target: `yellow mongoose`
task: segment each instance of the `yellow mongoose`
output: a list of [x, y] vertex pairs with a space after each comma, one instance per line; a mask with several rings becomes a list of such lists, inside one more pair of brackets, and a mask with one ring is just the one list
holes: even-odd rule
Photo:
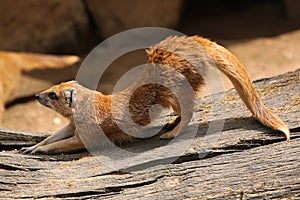
[[[68, 82], [56, 85], [36, 96], [40, 103], [55, 110], [62, 115], [70, 119], [70, 124], [47, 138], [38, 144], [28, 148], [23, 148], [24, 153], [55, 153], [72, 151], [85, 148], [79, 137], [85, 134], [83, 126], [90, 126], [95, 125], [101, 128], [107, 137], [114, 143], [130, 141], [132, 137], [123, 132], [117, 122], [122, 122], [128, 115], [123, 111], [128, 108], [130, 117], [134, 123], [140, 126], [144, 126], [150, 123], [151, 119], [151, 106], [158, 104], [164, 107], [170, 107], [177, 113], [181, 120], [172, 131], [163, 134], [160, 138], [170, 138], [174, 137], [188, 124], [192, 114], [192, 109], [184, 108], [195, 98], [184, 94], [185, 89], [181, 89], [183, 77], [187, 80], [194, 91], [198, 91], [204, 83], [203, 74], [204, 76], [208, 64], [212, 61], [214, 65], [228, 77], [231, 81], [242, 99], [255, 118], [264, 125], [285, 134], [288, 141], [289, 139], [289, 130], [287, 126], [267, 108], [263, 104], [253, 86], [245, 69], [235, 56], [223, 47], [207, 39], [198, 36], [186, 37], [171, 36], [165, 39], [147, 51], [148, 57], [148, 63], [140, 76], [133, 85], [121, 92], [111, 95], [104, 95], [99, 92], [90, 90], [73, 81]], [[177, 99], [172, 90], [168, 89], [168, 86], [173, 87], [173, 90], [178, 90], [181, 95], [181, 102]], [[154, 79], [159, 79], [163, 84], [152, 84]], [[94, 108], [96, 117], [94, 118], [89, 114]], [[93, 105], [87, 103], [94, 96]], [[135, 130], [128, 125], [127, 129], [130, 132]], [[80, 124], [75, 122], [80, 120]]]

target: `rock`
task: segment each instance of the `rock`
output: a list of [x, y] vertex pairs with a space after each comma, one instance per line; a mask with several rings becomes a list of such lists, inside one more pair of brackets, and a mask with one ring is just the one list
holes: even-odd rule
[[12, 0], [10, 1], [1, 1], [0, 6], [0, 19], [1, 17], [0, 26], [2, 27], [0, 30], [0, 39], [1, 37], [0, 49], [3, 49], [13, 51], [28, 51], [66, 53], [71, 53], [78, 52], [88, 44], [88, 41], [82, 42], [82, 38], [89, 38], [91, 41], [91, 29], [89, 21], [85, 11], [84, 6], [81, 0], [67, 0], [63, 1], [57, 0], [48, 1], [30, 0]]
[[95, 0], [86, 0], [87, 4], [91, 14], [95, 22], [98, 29], [98, 34], [102, 37], [108, 37], [119, 32], [138, 27], [153, 26], [169, 28], [175, 28], [179, 22], [183, 0], [163, 0], [165, 1], [155, 0], [150, 1], [144, 0], [101, 0], [103, 1]]
[[296, 19], [300, 18], [300, 14], [299, 12], [300, 6], [300, 2], [297, 0], [286, 0], [284, 1], [285, 5], [286, 13], [288, 17], [292, 19]]

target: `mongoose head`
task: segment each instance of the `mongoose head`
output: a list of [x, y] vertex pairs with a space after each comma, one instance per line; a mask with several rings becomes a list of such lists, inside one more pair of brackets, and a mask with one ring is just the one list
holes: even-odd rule
[[77, 89], [76, 91], [77, 82], [75, 81], [68, 81], [70, 82], [65, 82], [54, 86], [42, 92], [35, 95], [36, 98], [41, 104], [54, 110], [67, 118], [72, 116], [73, 111], [72, 109], [74, 108], [76, 99], [76, 95]]

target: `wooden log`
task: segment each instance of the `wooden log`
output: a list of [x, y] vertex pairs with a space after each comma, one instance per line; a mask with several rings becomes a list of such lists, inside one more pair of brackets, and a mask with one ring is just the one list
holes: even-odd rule
[[0, 128], [0, 142], [1, 148], [2, 150], [19, 148], [23, 146], [30, 146], [36, 144], [36, 143], [41, 141], [50, 135], [46, 133], [36, 133], [21, 131], [15, 131], [11, 130], [3, 129]]
[[[50, 155], [23, 155], [11, 149], [18, 148], [23, 144], [30, 145], [44, 138], [47, 134], [22, 133], [13, 131], [0, 130], [1, 149], [7, 150], [0, 153], [0, 199], [33, 198], [55, 198], [78, 199], [94, 198], [109, 199], [267, 199], [275, 198], [284, 199], [293, 199], [300, 198], [300, 159], [299, 155], [300, 129], [299, 115], [300, 105], [300, 70], [271, 78], [256, 81], [255, 85], [267, 106], [272, 108], [291, 128], [291, 141], [287, 142], [282, 135], [278, 134], [262, 126], [252, 118], [234, 90], [230, 90], [223, 94], [216, 94], [213, 103], [209, 97], [205, 98], [198, 102], [193, 121], [184, 133], [176, 140], [163, 141], [158, 139], [158, 136], [146, 139], [142, 139], [132, 144], [125, 145], [121, 147], [125, 152], [136, 152], [135, 156], [127, 158], [110, 149], [103, 149], [96, 157], [87, 152], [72, 154]], [[184, 145], [187, 140], [188, 145], [184, 152], [177, 151]], [[109, 162], [108, 157], [114, 158], [115, 165]], [[197, 136], [192, 132], [196, 129], [198, 132]], [[11, 144], [15, 148], [8, 148]], [[215, 128], [209, 133], [210, 128]], [[222, 130], [218, 130], [221, 126]]]

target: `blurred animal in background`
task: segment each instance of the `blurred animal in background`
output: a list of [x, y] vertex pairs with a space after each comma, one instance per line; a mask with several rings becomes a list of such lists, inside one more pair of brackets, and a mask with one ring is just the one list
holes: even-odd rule
[[[5, 108], [5, 105], [10, 102], [17, 98], [16, 89], [19, 88], [23, 89], [21, 81], [22, 74], [31, 71], [35, 70], [52, 68], [53, 69], [57, 69], [73, 65], [79, 61], [79, 57], [75, 56], [63, 55], [63, 56], [44, 54], [32, 53], [16, 52], [0, 51], [0, 126], [2, 121]], [[33, 90], [32, 93], [36, 93]]]

